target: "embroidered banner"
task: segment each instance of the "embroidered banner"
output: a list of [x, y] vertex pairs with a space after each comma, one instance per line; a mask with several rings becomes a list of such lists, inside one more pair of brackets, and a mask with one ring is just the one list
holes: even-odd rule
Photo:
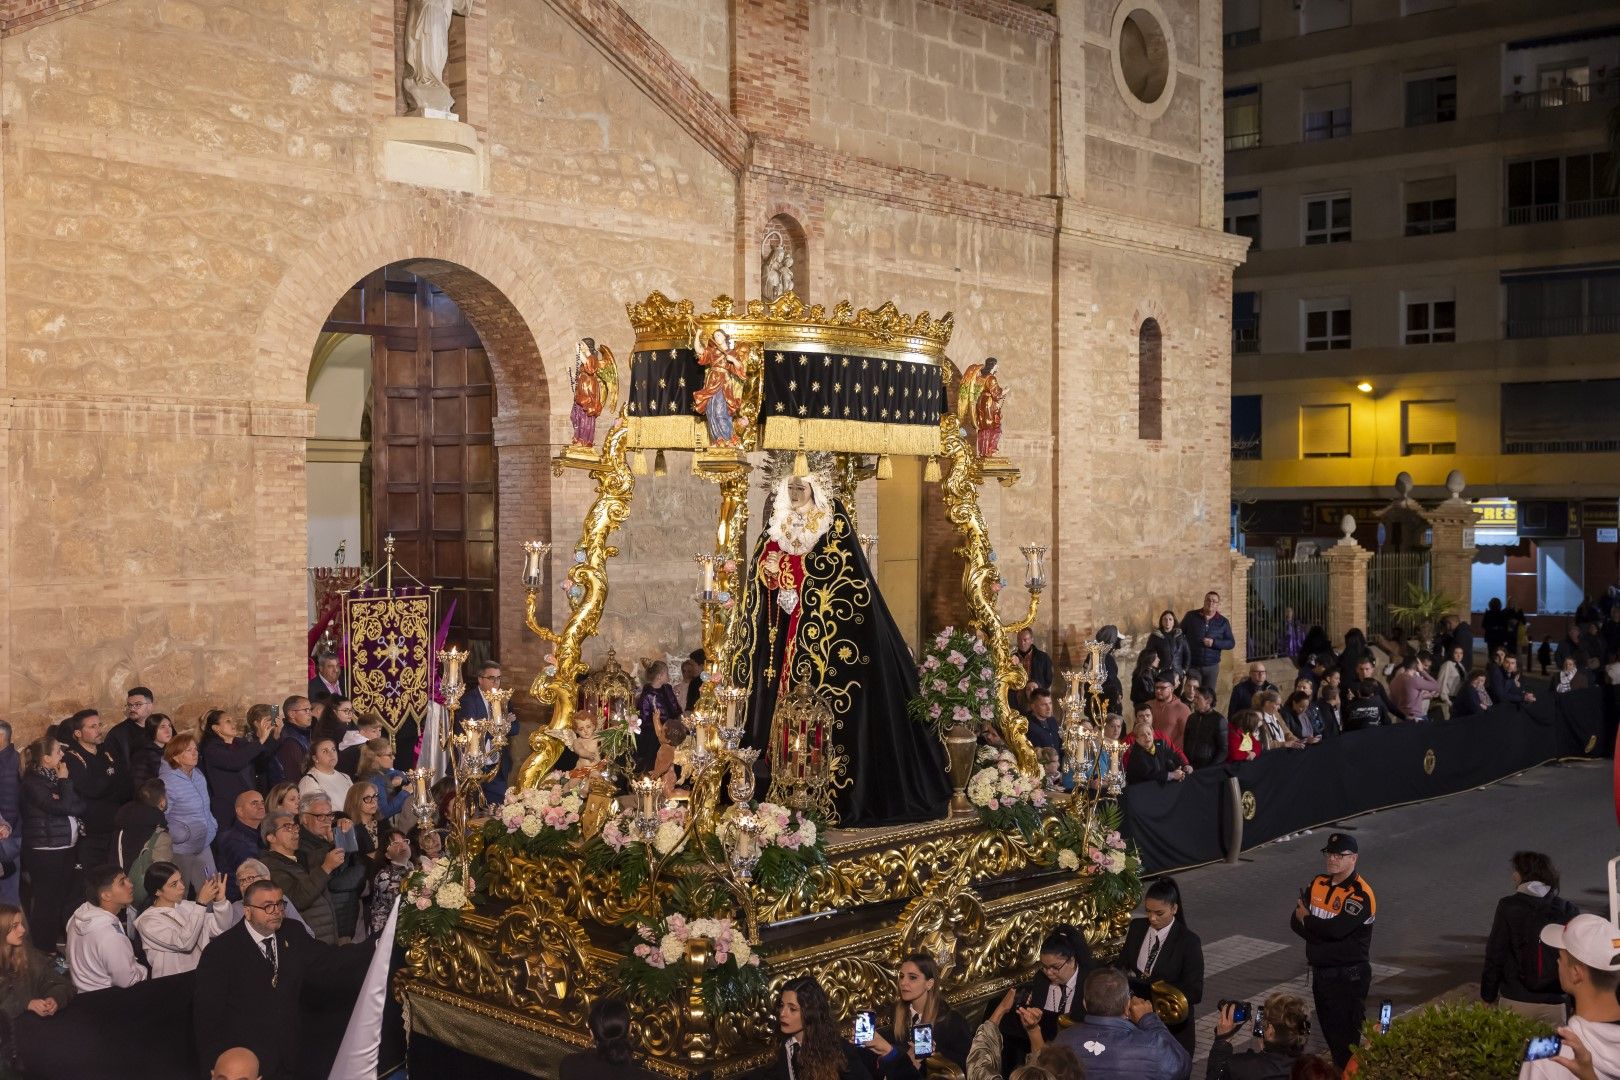
[[408, 721], [420, 722], [428, 706], [434, 657], [433, 640], [435, 595], [426, 587], [412, 586], [392, 589], [366, 588], [349, 593], [344, 602], [344, 632], [348, 646], [351, 698], [356, 714], [376, 713], [391, 737]]

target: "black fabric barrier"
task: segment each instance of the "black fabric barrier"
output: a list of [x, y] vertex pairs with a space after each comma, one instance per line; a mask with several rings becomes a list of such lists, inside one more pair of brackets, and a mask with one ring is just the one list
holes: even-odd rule
[[1159, 872], [1219, 860], [1228, 852], [1228, 777], [1237, 777], [1245, 813], [1240, 847], [1247, 849], [1298, 831], [1373, 810], [1443, 796], [1485, 784], [1556, 758], [1597, 754], [1605, 748], [1606, 710], [1614, 708], [1606, 690], [1594, 689], [1543, 698], [1529, 705], [1501, 705], [1478, 716], [1447, 721], [1411, 723], [1347, 733], [1300, 750], [1273, 750], [1252, 761], [1206, 768], [1181, 783], [1131, 785], [1122, 797], [1124, 834], [1138, 846], [1146, 872]]

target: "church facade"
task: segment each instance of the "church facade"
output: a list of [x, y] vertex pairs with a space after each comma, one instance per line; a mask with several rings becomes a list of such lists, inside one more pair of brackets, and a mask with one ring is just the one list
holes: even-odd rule
[[[349, 561], [398, 533], [423, 577], [450, 582], [520, 690], [544, 662], [542, 646], [523, 629], [522, 542], [539, 536], [556, 544], [541, 616], [567, 612], [558, 584], [591, 494], [585, 474], [549, 467], [571, 436], [569, 366], [586, 335], [630, 355], [625, 306], [655, 290], [699, 302], [790, 285], [810, 302], [956, 314], [950, 353], [959, 370], [994, 354], [1008, 387], [1001, 451], [1024, 470], [1014, 487], [987, 486], [984, 511], [1009, 569], [1004, 611], [1022, 610], [1016, 547], [1045, 544], [1051, 567], [1037, 638], [1056, 654], [1109, 621], [1140, 631], [1167, 605], [1182, 611], [1231, 579], [1228, 544], [1231, 273], [1245, 242], [1222, 233], [1221, 6], [1213, 0], [1055, 0], [641, 0], [5, 0], [0, 3], [0, 246], [0, 447], [0, 709], [25, 739], [85, 703], [111, 707], [139, 682], [185, 727], [206, 707], [278, 700], [306, 683], [308, 568], [333, 561], [322, 515], [354, 513]], [[628, 659], [683, 653], [697, 645], [693, 559], [713, 538], [715, 488], [672, 459], [666, 475], [640, 477], [597, 647]], [[881, 533], [879, 578], [903, 626], [926, 632], [948, 617], [948, 540], [928, 525], [929, 490], [918, 464], [862, 488], [859, 513]], [[357, 431], [324, 433], [318, 369], [341, 347], [367, 370]], [[447, 110], [406, 91], [406, 75], [438, 52]], [[322, 466], [350, 464], [359, 487], [331, 511]]]

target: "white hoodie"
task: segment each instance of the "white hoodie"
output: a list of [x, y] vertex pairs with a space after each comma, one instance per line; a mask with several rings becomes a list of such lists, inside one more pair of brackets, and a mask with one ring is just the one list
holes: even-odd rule
[[145, 980], [149, 974], [135, 959], [133, 946], [119, 918], [96, 905], [84, 903], [73, 914], [67, 927], [67, 955], [74, 985], [80, 993], [113, 987], [128, 987]]
[[231, 906], [223, 902], [216, 903], [211, 910], [191, 900], [183, 900], [173, 907], [150, 907], [135, 919], [135, 927], [139, 933], [155, 979], [191, 970], [197, 967], [204, 949], [213, 938], [231, 926]]
[[[1576, 1016], [1570, 1019], [1567, 1025], [1590, 1051], [1595, 1070], [1600, 1080], [1617, 1080], [1620, 1076], [1620, 1022], [1595, 1022]], [[1519, 1076], [1520, 1080], [1568, 1080], [1571, 1074], [1550, 1059], [1523, 1063]], [[1559, 1053], [1562, 1058], [1573, 1058], [1573, 1052], [1567, 1046]]]

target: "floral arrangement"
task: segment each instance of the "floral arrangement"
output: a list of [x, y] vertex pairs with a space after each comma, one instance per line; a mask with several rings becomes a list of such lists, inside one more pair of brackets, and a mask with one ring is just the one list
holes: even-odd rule
[[1099, 805], [1088, 834], [1084, 823], [1069, 814], [1059, 817], [1052, 834], [1054, 863], [1060, 869], [1082, 873], [1090, 878], [1090, 885], [1101, 906], [1115, 906], [1135, 902], [1141, 895], [1141, 860], [1120, 833], [1122, 813], [1117, 803], [1105, 802]]
[[648, 1004], [674, 1005], [684, 994], [687, 971], [684, 962], [689, 941], [701, 938], [710, 941], [702, 995], [709, 1009], [719, 1012], [746, 1007], [765, 992], [764, 966], [747, 941], [746, 936], [730, 917], [693, 917], [677, 913], [652, 921], [638, 920], [635, 928], [637, 941], [630, 955], [620, 962], [616, 978], [622, 990]]
[[633, 704], [621, 701], [598, 720], [596, 735], [603, 761], [613, 763], [628, 758], [633, 751], [636, 739], [642, 732], [642, 717]]
[[425, 936], [435, 939], [443, 938], [460, 923], [463, 910], [471, 904], [477, 888], [477, 881], [472, 876], [464, 876], [461, 864], [449, 858], [428, 859], [424, 865], [407, 876], [403, 884], [398, 927], [399, 934], [407, 938]]
[[580, 837], [580, 822], [588, 787], [588, 779], [554, 771], [537, 787], [525, 790], [509, 789], [503, 802], [493, 809], [490, 820], [485, 823], [483, 835], [486, 847], [506, 846], [528, 856], [560, 855]]
[[947, 627], [935, 636], [925, 652], [918, 669], [919, 693], [907, 706], [912, 719], [931, 728], [941, 737], [955, 724], [964, 724], [978, 732], [995, 720], [1000, 684], [984, 641], [972, 631]]
[[[611, 873], [617, 877], [622, 898], [629, 900], [651, 874], [651, 858], [647, 845], [640, 842], [635, 823], [636, 812], [633, 807], [622, 811], [607, 820], [599, 834], [586, 843], [583, 854], [586, 866], [593, 874]], [[659, 810], [657, 827], [651, 843], [653, 852], [675, 864], [683, 864], [696, 856], [687, 843], [687, 810], [678, 804], [670, 803]]]
[[966, 790], [967, 797], [976, 809], [981, 821], [986, 827], [1004, 832], [1016, 828], [1028, 838], [1033, 838], [1040, 826], [1041, 812], [1047, 805], [1046, 794], [1039, 778], [1031, 779], [1019, 771], [1015, 757], [1010, 751], [985, 745], [979, 749], [977, 761], [981, 767], [970, 777]]
[[[752, 811], [760, 823], [759, 840], [760, 858], [753, 871], [753, 878], [765, 892], [777, 895], [791, 892], [799, 887], [812, 867], [826, 864], [822, 826], [812, 815], [770, 802], [760, 802]], [[734, 805], [722, 816], [722, 827], [749, 810]]]

